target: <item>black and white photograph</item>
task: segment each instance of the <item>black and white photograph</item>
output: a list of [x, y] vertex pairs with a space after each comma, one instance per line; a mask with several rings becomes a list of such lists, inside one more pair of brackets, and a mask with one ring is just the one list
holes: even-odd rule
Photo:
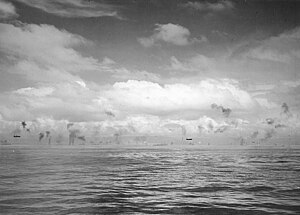
[[147, 214], [214, 215], [300, 215], [300, 0], [0, 0], [0, 215], [104, 215], [116, 214], [139, 215]]

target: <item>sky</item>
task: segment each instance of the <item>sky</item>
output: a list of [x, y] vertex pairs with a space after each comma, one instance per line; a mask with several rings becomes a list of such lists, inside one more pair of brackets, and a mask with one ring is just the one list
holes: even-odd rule
[[75, 123], [84, 131], [99, 130], [103, 133], [116, 132], [139, 134], [168, 134], [176, 128], [187, 134], [220, 133], [231, 135], [239, 134], [241, 130], [250, 133], [261, 129], [266, 136], [270, 130], [280, 133], [288, 132], [288, 128], [298, 129], [300, 104], [300, 1], [263, 1], [205, 0], [201, 1], [189, 0], [113, 0], [109, 1], [73, 0], [0, 0], [0, 123], [1, 132], [8, 132], [24, 121], [36, 131], [46, 129], [58, 130], [67, 123]]

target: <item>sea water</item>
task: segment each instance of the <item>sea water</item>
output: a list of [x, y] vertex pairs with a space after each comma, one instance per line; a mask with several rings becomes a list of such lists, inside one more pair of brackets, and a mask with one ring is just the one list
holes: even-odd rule
[[209, 149], [141, 148], [116, 148], [112, 149], [75, 147], [0, 146], [0, 214], [7, 214], [300, 214], [300, 151], [289, 149]]

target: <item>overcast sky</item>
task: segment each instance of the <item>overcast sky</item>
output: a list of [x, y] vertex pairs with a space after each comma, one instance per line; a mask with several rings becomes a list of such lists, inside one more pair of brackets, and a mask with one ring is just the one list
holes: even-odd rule
[[[171, 122], [199, 129], [199, 124], [207, 126], [207, 121], [220, 125], [255, 127], [269, 117], [278, 119], [278, 123], [295, 126], [299, 124], [300, 96], [300, 1], [226, 1], [126, 0], [97, 1], [71, 0], [0, 0], [0, 116], [2, 127], [13, 122], [41, 120], [54, 124], [62, 121], [92, 123], [107, 123], [111, 126], [134, 126], [144, 128], [143, 132], [159, 132], [158, 125], [164, 125]], [[282, 105], [284, 101], [288, 106], [288, 122], [281, 119], [283, 110]], [[213, 108], [212, 103], [224, 108]], [[232, 111], [226, 115], [227, 107]]]

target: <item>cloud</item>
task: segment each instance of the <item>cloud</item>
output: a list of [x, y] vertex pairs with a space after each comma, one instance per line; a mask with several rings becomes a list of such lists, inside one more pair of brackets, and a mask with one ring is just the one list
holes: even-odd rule
[[79, 17], [84, 18], [95, 17], [112, 16], [110, 17], [122, 18], [118, 14], [116, 7], [110, 4], [91, 1], [83, 0], [27, 0], [16, 0], [32, 7], [37, 8], [51, 14], [58, 16], [70, 18], [74, 18]]
[[107, 57], [104, 57], [103, 62], [102, 60], [102, 64], [107, 65], [112, 65], [117, 63], [113, 60]]
[[57, 69], [66, 72], [75, 73], [84, 71], [97, 70], [100, 63], [95, 59], [91, 57], [84, 57], [73, 48], [87, 42], [85, 39], [79, 36], [68, 32], [64, 30], [59, 30], [53, 26], [47, 25], [23, 24], [20, 26], [16, 26], [9, 24], [0, 23], [0, 47], [6, 54], [11, 56], [16, 60], [23, 63], [27, 66], [32, 67], [43, 69]]
[[[204, 116], [194, 120], [179, 120], [163, 119], [157, 116], [143, 114], [138, 115], [132, 115], [120, 120], [121, 119], [109, 119], [98, 121], [79, 122], [71, 123], [67, 120], [56, 120], [50, 117], [40, 117], [33, 120], [26, 121], [27, 127], [31, 132], [33, 134], [38, 134], [47, 131], [51, 131], [51, 135], [63, 134], [68, 137], [69, 132], [75, 132], [81, 135], [94, 138], [100, 135], [111, 135], [115, 134], [124, 135], [149, 135], [153, 134], [157, 135], [188, 136], [194, 136], [210, 134], [222, 133], [237, 130], [241, 125], [237, 126], [231, 123], [224, 121], [218, 121], [206, 116]], [[17, 129], [20, 130], [21, 126], [20, 122], [14, 122], [2, 120], [0, 123], [0, 133], [9, 133]]]
[[56, 120], [85, 121], [102, 120], [107, 119], [107, 115], [105, 114], [106, 108], [99, 105], [99, 104], [96, 100], [100, 94], [97, 91], [91, 90], [76, 83], [52, 83], [48, 86], [32, 87], [22, 88], [12, 92], [3, 93], [0, 97], [0, 112], [4, 119], [9, 120], [30, 120], [43, 117], [50, 117]]
[[199, 1], [193, 2], [190, 1], [186, 3], [181, 5], [183, 7], [188, 9], [197, 11], [202, 12], [219, 12], [233, 9], [234, 7], [234, 3], [228, 0], [220, 0], [212, 3], [206, 1], [198, 2]]
[[18, 25], [0, 23], [0, 46], [2, 55], [0, 57], [2, 59], [0, 68], [1, 72], [17, 74], [25, 78], [31, 83], [54, 83], [61, 82], [76, 83], [86, 88], [86, 84], [81, 77], [94, 72], [105, 74], [109, 77], [120, 80], [136, 79], [141, 80], [159, 81], [161, 76], [145, 71], [132, 71], [120, 66], [111, 59], [106, 57], [101, 61], [92, 57], [83, 56], [79, 50], [80, 47], [91, 43], [91, 42], [80, 36], [55, 27], [50, 25], [41, 25], [21, 23]]
[[45, 96], [50, 95], [53, 93], [54, 89], [50, 87], [44, 87], [38, 88], [28, 87], [26, 88], [22, 88], [15, 91], [14, 93], [21, 95], [32, 96], [41, 97]]
[[283, 32], [277, 36], [274, 36], [258, 42], [256, 46], [252, 47], [243, 53], [244, 57], [250, 58], [256, 60], [276, 62], [283, 63], [293, 63], [295, 59], [300, 59], [300, 50], [298, 45], [300, 41], [300, 27], [287, 31]]
[[170, 23], [166, 24], [156, 24], [156, 29], [155, 27], [154, 32], [150, 37], [146, 37], [138, 38], [138, 41], [145, 47], [150, 47], [155, 45], [160, 42], [163, 42], [179, 46], [185, 46], [195, 42], [207, 42], [207, 38], [203, 36], [200, 39], [190, 38], [191, 33], [188, 29], [182, 26], [175, 24]]
[[16, 10], [13, 4], [12, 3], [0, 0], [0, 20], [3, 19], [7, 19], [14, 18], [18, 17], [18, 13], [17, 15]]
[[261, 107], [265, 108], [270, 109], [278, 107], [279, 106], [275, 103], [270, 101], [266, 98], [256, 97], [255, 99]]
[[213, 58], [209, 58], [203, 55], [197, 54], [197, 55], [183, 62], [178, 60], [176, 57], [172, 56], [170, 60], [171, 60], [171, 65], [168, 67], [167, 68], [168, 70], [177, 71], [196, 72], [205, 72], [214, 69], [215, 61]]
[[130, 80], [126, 82], [118, 82], [114, 84], [112, 88], [104, 92], [103, 93], [115, 106], [127, 111], [143, 113], [157, 114], [157, 115], [179, 111], [195, 110], [198, 111], [210, 109], [210, 105], [214, 102], [217, 102], [233, 108], [242, 109], [248, 109], [254, 106], [255, 104], [251, 97], [247, 92], [242, 90], [233, 80], [219, 80], [207, 79], [195, 84], [167, 84], [163, 86], [153, 82]]
[[56, 120], [85, 121], [105, 120], [114, 114], [114, 121], [125, 117], [140, 114], [152, 115], [158, 117], [178, 118], [178, 114], [194, 112], [199, 114], [192, 115], [192, 118], [198, 117], [205, 112], [210, 111], [210, 105], [215, 102], [228, 106], [236, 110], [247, 111], [256, 106], [256, 103], [247, 92], [243, 90], [239, 87], [238, 83], [233, 80], [222, 79], [222, 80], [207, 79], [199, 82], [187, 84], [181, 84], [177, 83], [161, 85], [155, 82], [147, 81], [130, 80], [126, 82], [117, 82], [111, 86], [93, 88], [86, 82], [55, 82], [35, 84], [36, 86], [27, 87], [4, 93], [0, 97], [0, 113], [3, 119], [8, 120], [27, 120], [44, 117], [51, 117]]
[[111, 71], [113, 79], [114, 78], [120, 80], [126, 80], [130, 79], [139, 80], [144, 80], [149, 81], [160, 82], [161, 80], [161, 76], [158, 74], [152, 73], [145, 71], [139, 71], [129, 70], [123, 67], [119, 68], [116, 68]]

